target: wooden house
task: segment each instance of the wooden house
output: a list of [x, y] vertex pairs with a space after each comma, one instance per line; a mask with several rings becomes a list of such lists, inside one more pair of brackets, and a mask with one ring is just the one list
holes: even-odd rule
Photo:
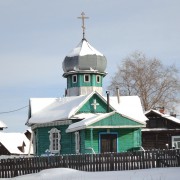
[[172, 115], [171, 115], [164, 113], [164, 110], [159, 110], [161, 111], [150, 109], [152, 110], [147, 111], [145, 114], [148, 119], [147, 121], [146, 128], [143, 128], [142, 131], [142, 145], [144, 149], [159, 149], [176, 148], [180, 148], [180, 120], [175, 117]]
[[29, 149], [30, 141], [26, 136], [24, 133], [14, 133], [4, 132], [0, 132], [0, 155], [25, 155], [29, 154], [29, 150], [30, 150], [30, 154], [34, 153], [33, 152], [33, 146], [31, 146], [31, 149]]
[[34, 154], [41, 155], [49, 151], [55, 154], [103, 153], [106, 152], [121, 152], [140, 148], [141, 144], [141, 128], [145, 126], [145, 122], [147, 119], [144, 115], [139, 97], [135, 96], [115, 97], [111, 97], [108, 91], [106, 96], [103, 96], [103, 79], [107, 73], [105, 72], [107, 61], [104, 55], [94, 48], [89, 43], [85, 38], [85, 35], [83, 31], [83, 38], [80, 42], [65, 58], [62, 64], [64, 72], [63, 77], [67, 79], [67, 87], [65, 97], [61, 98], [31, 98], [29, 102], [29, 115], [27, 125], [31, 127], [33, 135]]

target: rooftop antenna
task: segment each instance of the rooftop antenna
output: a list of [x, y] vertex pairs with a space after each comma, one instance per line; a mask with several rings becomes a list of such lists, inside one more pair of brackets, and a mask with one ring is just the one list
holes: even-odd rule
[[88, 19], [90, 17], [86, 17], [84, 12], [82, 12], [81, 15], [82, 16], [77, 18], [82, 19], [82, 26], [81, 26], [83, 30], [83, 39], [85, 39], [85, 19]]

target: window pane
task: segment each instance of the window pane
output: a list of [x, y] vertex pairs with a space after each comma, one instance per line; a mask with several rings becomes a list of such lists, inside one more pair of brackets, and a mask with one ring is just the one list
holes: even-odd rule
[[77, 77], [78, 76], [74, 75], [72, 77], [72, 82], [75, 83], [77, 82]]
[[96, 80], [99, 84], [100, 80], [100, 76], [98, 74], [96, 77]]
[[180, 141], [180, 137], [176, 138], [174, 138], [174, 141]]
[[85, 82], [89, 82], [90, 80], [90, 76], [89, 75], [85, 75], [84, 78], [84, 79]]

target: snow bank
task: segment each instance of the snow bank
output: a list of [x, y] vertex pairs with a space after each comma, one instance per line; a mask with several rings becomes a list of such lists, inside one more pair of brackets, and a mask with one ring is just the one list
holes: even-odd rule
[[174, 168], [159, 168], [149, 169], [139, 170], [119, 171], [99, 172], [87, 172], [81, 171], [65, 168], [61, 168], [42, 170], [41, 172], [34, 174], [26, 175], [13, 178], [16, 179], [22, 179], [29, 180], [36, 179], [51, 180], [49, 179], [57, 180], [61, 179], [62, 180], [90, 180], [94, 179], [103, 180], [120, 180], [118, 179], [125, 180], [179, 180], [180, 178], [180, 167], [176, 167]]

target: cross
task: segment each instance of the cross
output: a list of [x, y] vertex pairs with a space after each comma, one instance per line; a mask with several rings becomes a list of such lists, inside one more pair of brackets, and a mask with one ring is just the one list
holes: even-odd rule
[[91, 104], [93, 107], [95, 111], [97, 106], [98, 105], [100, 104], [96, 102], [96, 99], [94, 99], [92, 104]]
[[77, 18], [82, 19], [82, 23], [83, 35], [83, 40], [85, 37], [85, 19], [88, 19], [90, 17], [86, 17], [84, 12], [82, 12], [81, 15], [82, 16]]

